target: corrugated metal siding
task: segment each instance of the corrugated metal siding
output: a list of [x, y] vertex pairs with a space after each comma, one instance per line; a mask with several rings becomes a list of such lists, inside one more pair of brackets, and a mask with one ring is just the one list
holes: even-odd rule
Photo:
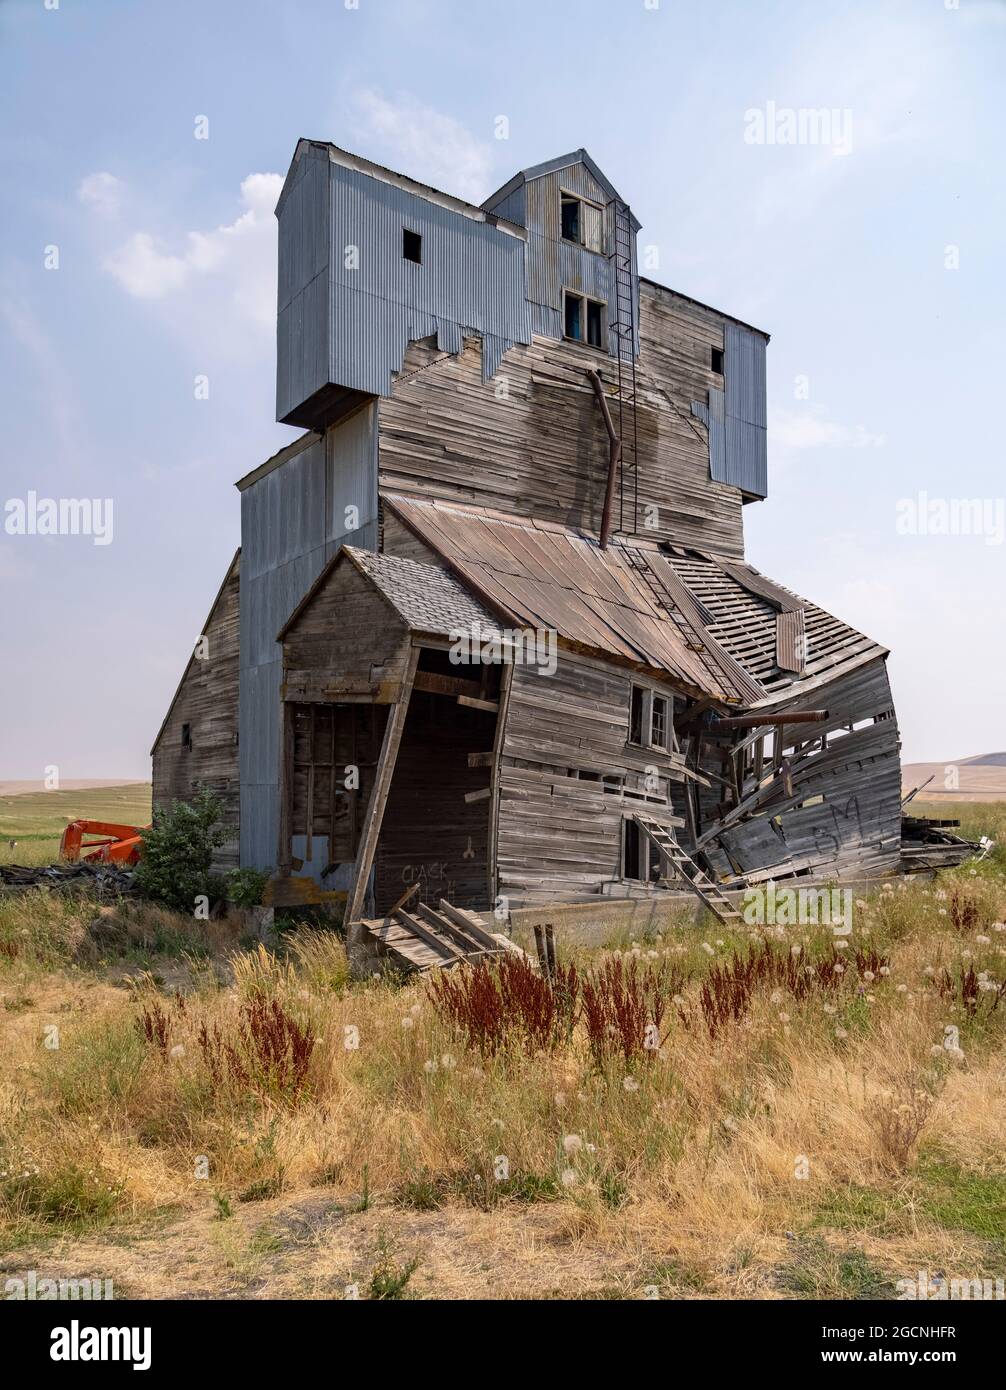
[[729, 323], [724, 325], [725, 361], [725, 393], [709, 388], [707, 404], [693, 402], [692, 413], [706, 424], [709, 434], [710, 475], [713, 480], [735, 486], [750, 494], [764, 498], [767, 493], [766, 343], [762, 335]]
[[737, 325], [725, 324], [726, 449], [726, 481], [759, 497], [767, 497], [766, 343], [762, 336]]
[[[521, 240], [408, 193], [334, 166], [333, 183], [333, 237], [335, 269], [331, 326], [332, 380], [383, 395], [390, 390], [391, 372], [399, 370], [408, 342], [435, 333], [446, 350], [459, 351], [464, 330], [508, 342], [530, 342], [530, 318], [525, 298], [524, 245]], [[403, 226], [421, 234], [423, 265], [414, 265], [401, 255]], [[360, 246], [360, 271], [345, 269], [345, 246]], [[362, 324], [359, 312], [362, 291], [367, 322]]]
[[[343, 542], [374, 550], [377, 540], [376, 406], [370, 405], [242, 491], [242, 562], [240, 604], [240, 646], [239, 741], [241, 792], [241, 865], [264, 869], [274, 867], [277, 855], [280, 686], [282, 677], [281, 651], [275, 637], [327, 562]], [[358, 508], [359, 527], [347, 530], [347, 507]]]
[[[492, 338], [496, 344], [484, 356], [487, 377], [507, 344], [531, 342], [530, 315], [526, 298], [523, 239], [413, 193], [330, 161], [304, 160], [323, 174], [308, 171], [294, 187], [281, 213], [277, 410], [282, 419], [325, 383], [377, 395], [387, 394], [410, 341], [436, 334], [444, 351], [460, 352], [464, 331]], [[422, 236], [422, 265], [409, 261], [402, 254], [403, 227]], [[318, 240], [323, 230], [327, 240], [320, 270]]]
[[[609, 326], [615, 319], [614, 279], [609, 258], [561, 241], [560, 196], [563, 189], [603, 204], [608, 251], [613, 247], [613, 210], [604, 189], [581, 162], [541, 176], [513, 190], [494, 212], [528, 226], [528, 241], [400, 187], [330, 160], [321, 151], [303, 158], [280, 215], [277, 393], [277, 417], [286, 418], [327, 383], [380, 396], [388, 394], [409, 342], [435, 334], [442, 350], [457, 353], [465, 332], [484, 338], [483, 374], [489, 380], [508, 346], [530, 343], [533, 321], [550, 337], [562, 338], [562, 288], [571, 288], [607, 303]], [[422, 236], [422, 265], [402, 256], [403, 227]], [[638, 273], [633, 265], [633, 284], [638, 306]]]
[[525, 185], [521, 183], [505, 197], [494, 204], [487, 203], [482, 205], [496, 216], [522, 226], [526, 225], [525, 220], [526, 214]]
[[277, 419], [283, 418], [327, 383], [330, 226], [328, 190], [328, 158], [312, 151], [299, 161], [295, 183], [291, 186], [279, 217], [277, 344]]
[[[610, 258], [563, 240], [561, 236], [561, 195], [565, 191], [605, 205], [605, 245], [609, 254], [614, 248], [614, 207], [601, 187], [583, 164], [575, 164], [530, 180], [526, 185], [527, 229], [527, 296], [534, 308], [535, 331], [554, 338], [563, 337], [562, 290], [569, 289], [606, 303], [609, 329], [609, 350], [614, 354], [617, 350], [614, 328], [617, 309], [613, 263]], [[632, 271], [636, 348], [638, 354], [638, 273], [635, 240], [633, 236]]]

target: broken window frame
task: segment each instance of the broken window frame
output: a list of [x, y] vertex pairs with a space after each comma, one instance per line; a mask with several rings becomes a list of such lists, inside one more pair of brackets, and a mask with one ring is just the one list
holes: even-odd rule
[[712, 345], [710, 352], [710, 369], [713, 373], [721, 376], [725, 376], [725, 349]]
[[[677, 752], [677, 743], [674, 728], [674, 715], [675, 703], [673, 695], [633, 681], [630, 687], [629, 721], [626, 742], [629, 746], [665, 753]], [[663, 705], [662, 742], [654, 741], [654, 703]], [[635, 718], [638, 704], [639, 718]]]
[[[410, 228], [402, 227], [402, 258], [413, 264], [422, 265], [422, 235]], [[410, 249], [416, 251], [415, 255], [410, 254]]]
[[647, 884], [655, 883], [660, 876], [660, 855], [649, 836], [644, 833], [632, 814], [623, 815], [620, 851], [620, 879]]
[[[563, 289], [563, 333], [564, 339], [595, 350], [608, 351], [605, 345], [607, 308], [605, 302], [571, 289]], [[577, 321], [579, 329], [579, 337], [569, 331], [569, 311], [567, 306], [574, 303], [577, 305]], [[597, 308], [598, 341], [592, 341], [590, 337], [590, 308]]]
[[[563, 241], [580, 246], [594, 254], [605, 255], [605, 210], [603, 205], [581, 195], [560, 189], [560, 236]], [[565, 227], [565, 209], [576, 204], [576, 236], [567, 235]], [[590, 223], [595, 231], [592, 236], [589, 230]]]
[[188, 752], [192, 750], [193, 746], [191, 727], [190, 722], [183, 722], [181, 728], [181, 746], [184, 751]]

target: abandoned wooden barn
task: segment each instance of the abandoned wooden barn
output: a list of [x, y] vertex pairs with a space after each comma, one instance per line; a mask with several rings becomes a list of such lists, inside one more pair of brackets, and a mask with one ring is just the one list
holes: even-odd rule
[[882, 647], [744, 562], [743, 508], [767, 496], [765, 333], [638, 274], [636, 217], [584, 149], [523, 171], [477, 207], [325, 143], [300, 140], [279, 201], [277, 418], [306, 432], [240, 481], [242, 545], [211, 615], [205, 659], [191, 662], [154, 749], [154, 797], [163, 804], [202, 780], [224, 788], [241, 864], [347, 898], [348, 919], [387, 912], [415, 884], [420, 901], [474, 910], [652, 894], [687, 885], [720, 911], [724, 888], [795, 876], [850, 877], [896, 872], [901, 857], [900, 744]]

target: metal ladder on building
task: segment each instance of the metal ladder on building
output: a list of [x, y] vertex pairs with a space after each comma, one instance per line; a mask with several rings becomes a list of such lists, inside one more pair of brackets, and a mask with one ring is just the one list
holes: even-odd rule
[[613, 216], [614, 248], [610, 258], [614, 276], [615, 333], [617, 352], [617, 382], [618, 430], [621, 443], [619, 521], [619, 530], [635, 533], [639, 528], [638, 465], [636, 401], [636, 299], [633, 289], [633, 233], [630, 208], [617, 198], [612, 204]]
[[642, 814], [636, 813], [634, 819], [641, 830], [656, 848], [669, 870], [667, 877], [682, 879], [721, 922], [727, 925], [741, 921], [741, 914], [730, 902], [715, 884], [676, 840], [671, 832], [662, 824]]

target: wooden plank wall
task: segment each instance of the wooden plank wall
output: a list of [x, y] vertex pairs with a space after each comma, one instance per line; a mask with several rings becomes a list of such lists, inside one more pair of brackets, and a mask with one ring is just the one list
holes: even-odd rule
[[[458, 357], [445, 356], [430, 342], [411, 344], [390, 397], [379, 401], [381, 489], [469, 501], [594, 531], [599, 530], [608, 465], [608, 443], [597, 403], [585, 374], [588, 368], [598, 368], [609, 387], [615, 383], [613, 358], [581, 345], [536, 338], [530, 347], [516, 346], [507, 353], [495, 380], [482, 384], [479, 340], [469, 339]], [[710, 371], [710, 346], [723, 343], [722, 319], [643, 283], [641, 287], [641, 350], [638, 367], [639, 486], [643, 534], [740, 557], [743, 553], [741, 494], [736, 488], [710, 481], [706, 428], [691, 415], [691, 403], [721, 379]]]
[[[370, 693], [387, 704], [404, 673], [412, 641], [404, 622], [363, 574], [345, 557], [331, 569], [321, 585], [290, 627], [283, 642], [284, 679], [289, 697], [299, 700], [325, 699], [326, 688], [339, 686], [327, 698], [337, 701], [345, 692]], [[306, 673], [306, 682], [297, 678], [296, 673]]]
[[[499, 892], [515, 902], [530, 904], [574, 900], [600, 891], [603, 883], [619, 876], [623, 817], [639, 809], [659, 816], [671, 813], [666, 799], [671, 781], [679, 776], [674, 755], [627, 746], [632, 674], [588, 657], [562, 651], [555, 676], [548, 678], [523, 665], [515, 668], [510, 691], [501, 758], [497, 850]], [[647, 767], [656, 767], [661, 789], [654, 799], [642, 800]], [[606, 775], [613, 779], [614, 789], [606, 792], [600, 778]], [[671, 688], [654, 683], [654, 689], [673, 696]], [[639, 800], [625, 794], [636, 791]]]
[[[166, 807], [177, 800], [188, 800], [201, 782], [223, 799], [227, 839], [213, 858], [215, 871], [225, 871], [238, 866], [239, 834], [238, 695], [239, 590], [239, 558], [234, 561], [202, 634], [206, 639], [206, 659], [191, 658], [152, 755], [153, 806]], [[184, 749], [181, 736], [184, 724], [190, 727], [192, 748]]]

